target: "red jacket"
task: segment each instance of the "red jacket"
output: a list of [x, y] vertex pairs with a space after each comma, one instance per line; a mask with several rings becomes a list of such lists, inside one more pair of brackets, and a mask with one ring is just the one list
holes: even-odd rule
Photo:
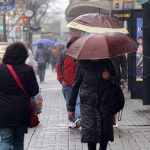
[[60, 82], [64, 81], [66, 86], [72, 86], [74, 79], [76, 68], [76, 63], [75, 63], [73, 58], [69, 56], [67, 56], [64, 54], [64, 50], [60, 55], [58, 59], [58, 61], [56, 65], [56, 68], [57, 78]]

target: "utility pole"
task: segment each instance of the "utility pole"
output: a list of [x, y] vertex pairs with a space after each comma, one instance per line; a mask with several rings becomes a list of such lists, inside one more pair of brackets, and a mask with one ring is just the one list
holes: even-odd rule
[[28, 47], [30, 48], [32, 41], [32, 33], [30, 24], [30, 20], [32, 19], [28, 18], [28, 37], [27, 35], [28, 39]]

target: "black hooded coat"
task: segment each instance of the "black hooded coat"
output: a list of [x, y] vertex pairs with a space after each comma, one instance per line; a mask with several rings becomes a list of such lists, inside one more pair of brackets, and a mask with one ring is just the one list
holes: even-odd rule
[[[116, 80], [117, 78], [116, 74], [115, 69], [110, 59], [104, 59], [106, 60], [101, 60], [97, 62], [88, 61], [84, 60], [80, 61], [77, 69], [75, 81], [72, 92], [71, 98], [69, 102], [69, 104], [68, 111], [73, 112], [74, 112], [75, 108], [76, 98], [79, 91], [80, 95], [80, 101], [82, 125], [82, 131], [81, 129], [82, 136], [81, 141], [84, 143], [88, 143], [92, 142], [95, 143], [99, 143], [103, 139], [108, 141], [112, 141], [114, 140], [113, 131], [113, 123], [112, 114], [110, 111], [110, 104], [109, 102], [110, 98], [107, 102], [106, 98], [104, 101], [102, 100], [103, 94], [108, 87], [112, 84], [114, 79]], [[110, 75], [110, 80], [104, 80], [102, 77], [102, 73], [105, 69], [109, 71]]]

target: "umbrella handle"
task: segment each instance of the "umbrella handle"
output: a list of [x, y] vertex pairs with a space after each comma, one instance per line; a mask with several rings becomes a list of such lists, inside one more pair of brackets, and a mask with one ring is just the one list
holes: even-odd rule
[[121, 110], [120, 112], [119, 110], [118, 117], [118, 121], [121, 121], [123, 112], [123, 110]]

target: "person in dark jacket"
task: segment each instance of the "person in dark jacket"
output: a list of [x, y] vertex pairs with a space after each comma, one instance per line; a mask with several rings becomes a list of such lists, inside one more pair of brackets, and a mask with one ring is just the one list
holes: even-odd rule
[[104, 92], [113, 84], [114, 78], [116, 81], [117, 77], [116, 74], [115, 69], [110, 59], [105, 59], [101, 60], [94, 61], [88, 60], [83, 60], [79, 61], [78, 69], [77, 70], [76, 75], [75, 82], [73, 86], [71, 97], [68, 106], [68, 116], [70, 117], [74, 114], [76, 99], [78, 92], [80, 93], [80, 97], [81, 117], [82, 120], [81, 129], [82, 138], [81, 136], [81, 142], [86, 143], [88, 143], [88, 149], [91, 150], [96, 150], [96, 144], [100, 142], [100, 150], [106, 150], [108, 142], [108, 141], [112, 141], [114, 140], [113, 131], [113, 116], [110, 110], [110, 101], [108, 100], [103, 101], [102, 98]]
[[[72, 57], [66, 55], [65, 50], [61, 52], [57, 63], [56, 65], [56, 69], [57, 77], [58, 81], [62, 84], [62, 92], [64, 97], [66, 101], [66, 107], [68, 107], [68, 105], [72, 90], [72, 87], [74, 80], [76, 69], [76, 65], [77, 65], [75, 61]], [[78, 94], [76, 102], [75, 113], [74, 117], [69, 118], [69, 127], [72, 128], [79, 127], [80, 125], [80, 99]], [[67, 45], [67, 48], [69, 48], [73, 42], [77, 39], [78, 39], [78, 37], [74, 37], [72, 38], [71, 38]]]
[[5, 51], [4, 57], [2, 61], [2, 64], [0, 64], [0, 118], [0, 150], [11, 150], [9, 149], [18, 150], [23, 150], [24, 140], [24, 135], [27, 131], [27, 127], [30, 119], [30, 112], [27, 98], [19, 87], [11, 74], [6, 66], [6, 64], [10, 64], [13, 68], [20, 79], [24, 87], [27, 92], [29, 97], [32, 97], [39, 93], [39, 87], [33, 70], [31, 66], [27, 65], [25, 65], [25, 61], [28, 55], [28, 53], [27, 49], [24, 45], [24, 44], [18, 42], [12, 44], [6, 48], [6, 53]]
[[117, 56], [112, 58], [112, 63], [113, 61], [116, 71], [117, 74], [120, 78], [120, 80], [118, 84], [122, 85], [123, 84], [126, 82], [127, 78], [127, 60], [125, 55], [119, 55], [121, 56]]
[[35, 59], [38, 63], [38, 73], [41, 84], [44, 80], [46, 67], [46, 63], [48, 59], [48, 56], [46, 51], [43, 46], [43, 44], [38, 44], [38, 48], [35, 54]]
[[[117, 80], [116, 83], [117, 85], [122, 86], [124, 85], [127, 79], [127, 60], [125, 55], [122, 55], [114, 57], [111, 59], [115, 67], [116, 72], [120, 79], [120, 81]], [[114, 117], [113, 122], [114, 127], [118, 127], [117, 121], [118, 115], [119, 114], [114, 114], [114, 115], [113, 119]]]

